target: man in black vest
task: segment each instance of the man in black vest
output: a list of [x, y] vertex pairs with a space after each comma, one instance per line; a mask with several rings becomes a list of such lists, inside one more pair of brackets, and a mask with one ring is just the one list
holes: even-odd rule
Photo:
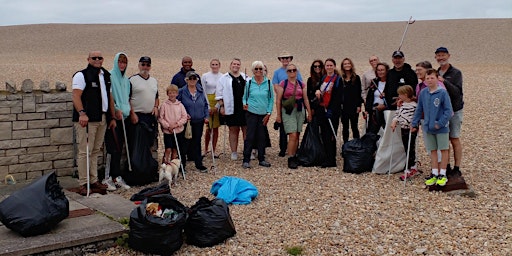
[[[110, 73], [102, 67], [103, 59], [102, 55], [100, 51], [91, 51], [88, 56], [88, 65], [86, 69], [78, 72], [73, 76], [72, 90], [73, 104], [74, 108], [73, 113], [73, 120], [77, 134], [78, 151], [77, 160], [80, 189], [79, 193], [83, 195], [87, 194], [87, 154], [89, 154], [89, 180], [91, 190], [106, 190], [107, 186], [100, 183], [98, 179], [97, 164], [97, 159], [104, 140], [104, 137], [107, 126], [106, 121], [106, 113], [114, 117], [114, 104], [111, 90]], [[108, 125], [115, 127], [115, 119]]]
[[388, 70], [387, 79], [384, 91], [385, 99], [388, 105], [388, 110], [397, 110], [397, 105], [398, 93], [397, 91], [398, 87], [405, 85], [409, 85], [413, 87], [418, 83], [417, 75], [410, 65], [407, 63], [405, 63], [405, 56], [403, 52], [399, 50], [393, 52], [392, 57], [392, 61], [394, 65], [393, 69]]

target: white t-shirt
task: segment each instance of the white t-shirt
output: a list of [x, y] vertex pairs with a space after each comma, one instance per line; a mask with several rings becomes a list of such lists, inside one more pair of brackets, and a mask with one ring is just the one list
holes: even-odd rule
[[204, 74], [203, 75], [201, 79], [201, 83], [206, 94], [215, 94], [215, 93], [219, 78], [223, 75], [219, 72], [215, 74], [210, 71]]
[[375, 90], [374, 95], [374, 104], [376, 103], [380, 104], [384, 104], [384, 99], [380, 97], [381, 92], [383, 92], [385, 87], [386, 82], [379, 81], [378, 84], [378, 90]]
[[[101, 93], [102, 101], [102, 110], [103, 112], [107, 112], [108, 108], [108, 96], [106, 91], [106, 87], [104, 78], [104, 74], [103, 70], [100, 70], [100, 74], [99, 76]], [[72, 89], [78, 89], [83, 91], [85, 89], [86, 85], [85, 79], [83, 73], [81, 72], [77, 72], [73, 77], [72, 85]]]
[[158, 87], [157, 80], [152, 77], [145, 79], [138, 74], [133, 76], [129, 79], [131, 83], [132, 87], [132, 91], [130, 101], [132, 105], [134, 112], [147, 113], [151, 113], [153, 110], [158, 91]]

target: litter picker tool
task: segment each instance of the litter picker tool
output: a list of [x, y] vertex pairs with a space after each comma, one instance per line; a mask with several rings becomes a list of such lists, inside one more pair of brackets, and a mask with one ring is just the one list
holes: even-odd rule
[[212, 152], [212, 165], [210, 168], [211, 171], [213, 171], [213, 174], [216, 175], [216, 168], [217, 170], [215, 163], [215, 151], [213, 145], [213, 136], [214, 138], [213, 131], [213, 127], [214, 121], [213, 123], [214, 117], [214, 115], [212, 115], [211, 118], [211, 123], [208, 124], [209, 131], [210, 135], [210, 141], [209, 139], [210, 148]]
[[394, 142], [395, 131], [393, 130], [392, 129], [391, 142], [390, 159], [389, 163], [388, 178], [389, 179], [391, 173], [392, 167], [392, 163], [394, 151], [393, 152]]
[[414, 23], [416, 21], [412, 19], [412, 16], [410, 16], [410, 18], [407, 22], [407, 24], [404, 31], [400, 44], [398, 48], [398, 51], [400, 51], [404, 41], [408, 28], [409, 25]]
[[404, 187], [406, 186], [407, 176], [408, 173], [407, 172], [409, 168], [408, 164], [409, 162], [410, 148], [411, 140], [411, 136], [412, 132], [409, 130], [408, 140], [408, 144], [406, 158], [406, 165], [404, 173]]
[[175, 139], [176, 145], [178, 152], [178, 156], [180, 160], [180, 164], [182, 172], [182, 173], [184, 180], [186, 180], [185, 173], [185, 171], [183, 165], [181, 154], [178, 141], [177, 136], [174, 128], [173, 130], [174, 137]]
[[90, 165], [89, 148], [89, 144], [88, 127], [88, 123], [86, 126], [86, 159], [87, 181], [87, 195], [85, 196], [89, 197], [90, 193]]
[[332, 119], [328, 118], [329, 123], [334, 136], [337, 143], [338, 139], [336, 133], [331, 120]]
[[124, 117], [123, 115], [122, 125], [123, 129], [124, 137], [126, 148], [128, 163], [129, 171], [132, 171], [130, 155], [130, 151], [129, 150], [127, 138], [125, 122]]

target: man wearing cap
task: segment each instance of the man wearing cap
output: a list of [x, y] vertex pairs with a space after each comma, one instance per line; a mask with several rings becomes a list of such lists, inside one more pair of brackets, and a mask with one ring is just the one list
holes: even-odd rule
[[[280, 82], [286, 80], [288, 77], [286, 70], [289, 63], [293, 60], [293, 56], [286, 51], [282, 51], [278, 57], [278, 60], [281, 62], [282, 66], [274, 71], [273, 75], [272, 82], [274, 88], [274, 92], [277, 94], [276, 88], [279, 86]], [[285, 133], [283, 123], [275, 123], [274, 126], [275, 130], [277, 127], [280, 131], [279, 146], [280, 149], [279, 156], [284, 157], [286, 154], [287, 144], [287, 134]], [[301, 74], [299, 70], [297, 70], [297, 80], [303, 82]]]
[[[76, 73], [73, 77], [72, 86], [73, 114], [72, 121], [75, 122], [75, 128], [77, 132], [78, 151], [77, 158], [80, 188], [79, 193], [83, 195], [87, 195], [87, 182], [90, 182], [90, 189], [95, 190], [106, 190], [107, 186], [100, 183], [98, 179], [97, 164], [97, 157], [99, 156], [101, 145], [103, 144], [105, 132], [107, 127], [106, 120], [106, 113], [114, 117], [114, 103], [112, 95], [111, 86], [110, 73], [102, 67], [103, 57], [101, 51], [91, 51], [88, 56], [88, 64], [87, 68]], [[87, 156], [89, 156], [89, 174], [87, 172]], [[115, 121], [111, 125], [115, 127]], [[87, 175], [89, 175], [88, 181]]]
[[[149, 135], [147, 139], [149, 148], [146, 150], [151, 150], [156, 138], [157, 126], [157, 119], [159, 103], [158, 92], [158, 87], [157, 80], [150, 76], [151, 64], [151, 58], [147, 56], [144, 56], [140, 58], [138, 63], [139, 73], [132, 76], [129, 79], [132, 86], [131, 88], [130, 103], [132, 107], [130, 114], [130, 117], [132, 124], [143, 123], [153, 131], [147, 134]], [[129, 144], [133, 146], [133, 143]], [[146, 171], [152, 171], [151, 169]], [[132, 135], [132, 139], [134, 139]]]
[[454, 166], [452, 170], [448, 162], [447, 171], [447, 176], [461, 176], [460, 166], [462, 157], [462, 147], [460, 139], [460, 135], [463, 116], [463, 76], [460, 70], [452, 66], [449, 62], [450, 55], [448, 49], [445, 47], [438, 47], [435, 52], [435, 58], [440, 66], [438, 69], [439, 77], [439, 81], [443, 83], [445, 86], [450, 98], [454, 114], [449, 122], [449, 137], [454, 153]]
[[392, 57], [392, 61], [394, 65], [393, 69], [390, 69], [387, 75], [387, 79], [384, 91], [385, 98], [387, 105], [388, 110], [397, 110], [397, 103], [398, 95], [397, 91], [398, 87], [405, 85], [415, 86], [418, 82], [417, 76], [415, 72], [409, 64], [405, 62], [405, 56], [403, 52], [399, 50], [393, 52]]
[[[181, 88], [187, 85], [186, 81], [185, 80], [187, 72], [192, 71], [196, 72], [195, 71], [192, 67], [193, 63], [192, 58], [188, 56], [186, 56], [182, 58], [182, 67], [173, 77], [170, 84], [174, 84], [178, 86], [178, 88]], [[201, 81], [199, 79], [198, 84], [201, 85]]]

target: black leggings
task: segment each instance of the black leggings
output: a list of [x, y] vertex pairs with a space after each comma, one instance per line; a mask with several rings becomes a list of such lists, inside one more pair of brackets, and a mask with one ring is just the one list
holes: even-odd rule
[[343, 142], [345, 143], [348, 141], [349, 137], [349, 124], [350, 126], [353, 134], [353, 138], [360, 138], [360, 136], [358, 128], [358, 123], [359, 113], [355, 112], [356, 113], [349, 113], [343, 112], [341, 118], [342, 126], [342, 130]]

